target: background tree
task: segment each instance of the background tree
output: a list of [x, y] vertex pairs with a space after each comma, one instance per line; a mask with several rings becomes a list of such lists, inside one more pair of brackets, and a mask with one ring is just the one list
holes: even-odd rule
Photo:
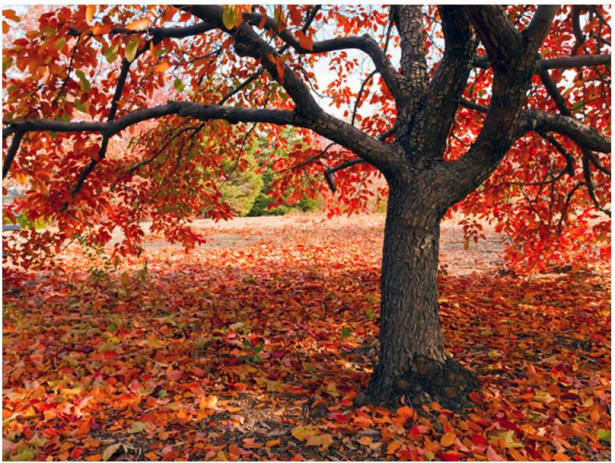
[[[473, 377], [447, 357], [442, 345], [438, 312], [437, 272], [439, 223], [448, 210], [461, 202], [472, 212], [492, 205], [501, 225], [512, 235], [526, 234], [535, 252], [548, 243], [580, 249], [574, 233], [562, 234], [571, 215], [597, 238], [608, 233], [607, 221], [598, 222], [589, 208], [607, 213], [610, 167], [610, 126], [610, 16], [604, 7], [395, 6], [388, 8], [297, 6], [258, 7], [180, 6], [56, 8], [40, 17], [38, 28], [16, 38], [3, 55], [5, 78], [3, 133], [6, 149], [3, 173], [29, 185], [29, 191], [8, 215], [27, 208], [29, 218], [52, 217], [60, 232], [30, 233], [30, 250], [44, 251], [79, 232], [103, 244], [118, 225], [127, 238], [114, 249], [120, 254], [135, 251], [142, 236], [138, 221], [151, 217], [154, 230], [164, 230], [168, 239], [192, 246], [201, 239], [187, 225], [194, 211], [207, 210], [217, 219], [232, 215], [214, 180], [201, 182], [201, 170], [221, 170], [229, 149], [242, 156], [242, 139], [250, 135], [252, 124], [267, 124], [271, 144], [283, 143], [280, 128], [289, 125], [304, 129], [305, 144], [290, 145], [286, 159], [278, 162], [275, 169], [295, 166], [279, 189], [298, 176], [324, 169], [328, 185], [351, 207], [359, 207], [368, 195], [359, 187], [378, 171], [386, 178], [389, 194], [384, 243], [379, 364], [364, 398], [376, 402], [390, 401], [410, 387], [437, 395], [444, 404], [459, 404], [475, 383]], [[317, 63], [323, 60], [335, 76], [324, 89], [318, 86]], [[337, 147], [333, 150], [311, 148], [310, 132], [329, 139]], [[339, 118], [319, 104], [319, 95], [332, 98], [334, 107], [347, 109]], [[228, 150], [203, 150], [202, 140], [214, 140]], [[500, 164], [502, 169], [495, 184], [484, 185]], [[19, 22], [15, 12], [5, 11], [6, 21]], [[364, 76], [358, 89], [349, 84], [358, 74]], [[250, 124], [241, 132], [231, 127], [238, 123]], [[360, 67], [366, 57], [372, 62], [367, 69]]]

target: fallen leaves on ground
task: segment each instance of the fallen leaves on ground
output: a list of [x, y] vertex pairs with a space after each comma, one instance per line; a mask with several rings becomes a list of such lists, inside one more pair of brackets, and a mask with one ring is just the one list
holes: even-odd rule
[[4, 274], [3, 456], [9, 460], [39, 459], [70, 460], [164, 460], [187, 459], [222, 460], [302, 459], [367, 460], [565, 460], [610, 458], [610, 283], [606, 273], [524, 277], [445, 274], [440, 282], [442, 324], [448, 352], [477, 374], [483, 389], [470, 397], [476, 407], [461, 415], [436, 404], [413, 409], [410, 397], [395, 410], [378, 407], [355, 408], [351, 401], [369, 381], [377, 351], [381, 230], [377, 227], [352, 227], [324, 232], [317, 225], [310, 230], [285, 229], [272, 236], [254, 231], [258, 239], [239, 247], [199, 248], [191, 254], [172, 248], [149, 249], [142, 260], [107, 273], [88, 268], [93, 264], [75, 249], [63, 256], [64, 268], [54, 273], [23, 273], [7, 267]]

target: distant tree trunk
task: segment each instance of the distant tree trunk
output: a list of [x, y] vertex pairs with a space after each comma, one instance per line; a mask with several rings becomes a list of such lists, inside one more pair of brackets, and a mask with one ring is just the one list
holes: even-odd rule
[[443, 346], [440, 326], [437, 282], [440, 222], [444, 212], [437, 204], [442, 202], [433, 197], [431, 201], [416, 199], [427, 195], [417, 193], [416, 186], [394, 187], [390, 190], [385, 229], [381, 285], [380, 350], [378, 365], [365, 396], [358, 399], [376, 403], [395, 403], [401, 394], [405, 394], [413, 401], [421, 400], [426, 392], [431, 398], [452, 407], [464, 405], [466, 393], [478, 385], [472, 375], [447, 357]]

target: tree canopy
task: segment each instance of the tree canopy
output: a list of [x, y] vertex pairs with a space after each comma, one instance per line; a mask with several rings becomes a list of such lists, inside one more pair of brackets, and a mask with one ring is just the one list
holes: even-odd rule
[[[605, 6], [565, 6], [557, 9], [526, 6], [469, 8], [460, 16], [448, 8], [401, 9], [382, 6], [123, 6], [77, 6], [44, 9], [36, 21], [24, 18], [29, 14], [4, 9], [3, 92], [3, 141], [6, 149], [2, 175], [27, 186], [26, 194], [4, 213], [11, 220], [20, 212], [32, 219], [46, 218], [57, 224], [57, 231], [31, 233], [28, 252], [20, 254], [25, 264], [78, 233], [99, 244], [108, 241], [112, 228], [121, 227], [126, 239], [115, 248], [119, 255], [136, 251], [142, 235], [138, 222], [150, 218], [154, 228], [189, 247], [202, 239], [188, 225], [195, 212], [207, 210], [213, 218], [229, 218], [233, 211], [223, 200], [218, 183], [230, 159], [243, 166], [242, 156], [254, 137], [264, 137], [284, 155], [272, 160], [275, 191], [287, 193], [290, 188], [335, 189], [337, 194], [326, 196], [331, 210], [358, 210], [380, 189], [365, 187], [382, 171], [387, 175], [400, 148], [416, 135], [404, 121], [428, 126], [434, 117], [447, 119], [422, 134], [443, 148], [443, 169], [456, 170], [457, 209], [466, 212], [468, 238], [481, 235], [476, 217], [490, 217], [513, 239], [509, 252], [512, 261], [540, 271], [549, 263], [584, 263], [595, 257], [595, 244], [607, 249], [609, 228], [610, 154], [610, 12]], [[529, 92], [507, 97], [500, 91], [522, 59], [531, 59]], [[496, 133], [510, 149], [492, 159], [493, 143], [483, 143]], [[297, 126], [302, 144], [281, 136], [285, 125]], [[332, 142], [323, 149], [315, 139], [315, 133]], [[514, 118], [513, 133], [500, 130]], [[511, 98], [524, 102], [519, 115]], [[418, 168], [430, 158], [416, 155]], [[203, 171], [210, 173], [208, 180], [201, 181]]]

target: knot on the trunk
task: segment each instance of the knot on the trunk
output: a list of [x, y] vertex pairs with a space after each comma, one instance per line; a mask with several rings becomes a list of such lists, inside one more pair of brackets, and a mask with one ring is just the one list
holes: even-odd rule
[[479, 388], [479, 382], [470, 371], [451, 359], [441, 362], [422, 356], [416, 356], [413, 361], [411, 369], [395, 381], [396, 392], [406, 394], [415, 406], [426, 402], [435, 401], [447, 408], [457, 410], [464, 408], [472, 404], [468, 397], [469, 393]]

